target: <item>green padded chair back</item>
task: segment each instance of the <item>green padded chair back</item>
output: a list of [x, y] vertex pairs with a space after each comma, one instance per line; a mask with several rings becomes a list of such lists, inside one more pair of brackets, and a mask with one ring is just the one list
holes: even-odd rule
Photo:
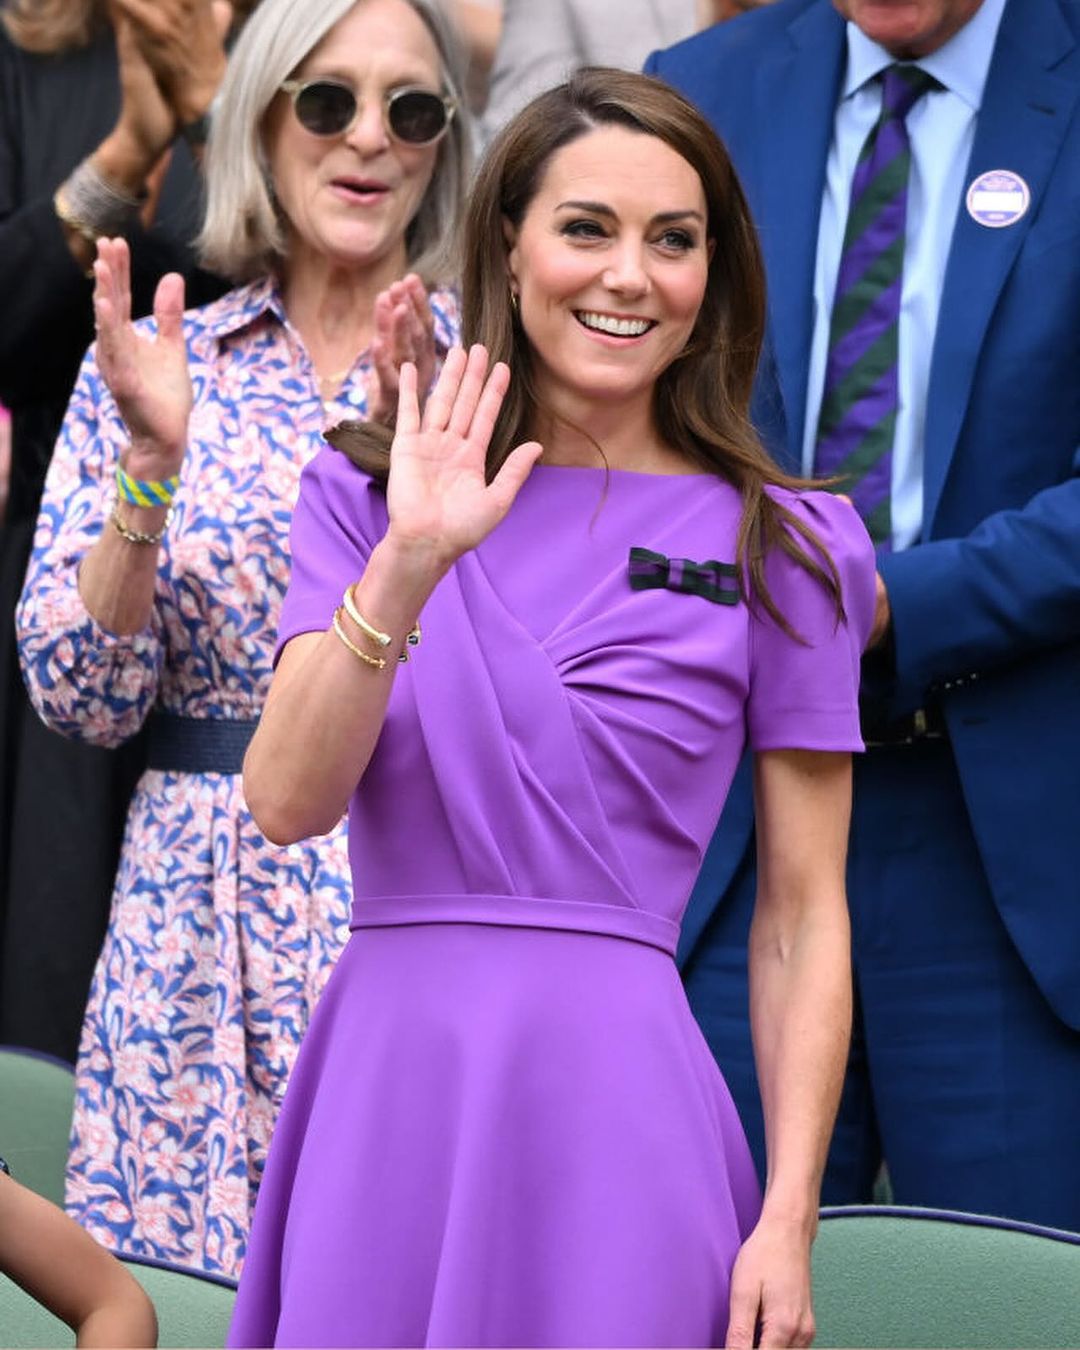
[[6, 1350], [27, 1350], [31, 1347], [37, 1347], [41, 1350], [64, 1350], [75, 1345], [75, 1336], [65, 1323], [54, 1317], [5, 1275], [0, 1275], [0, 1345]]
[[[230, 1282], [178, 1268], [126, 1259], [124, 1264], [145, 1288], [155, 1306], [159, 1326], [158, 1345], [162, 1347], [199, 1347], [209, 1350], [224, 1346], [235, 1297], [235, 1288]], [[64, 1350], [75, 1345], [74, 1333], [64, 1323], [51, 1315], [9, 1279], [0, 1274], [0, 1345], [6, 1350]]]
[[60, 1060], [12, 1047], [0, 1047], [0, 1154], [8, 1163], [13, 1176], [25, 1186], [59, 1205], [63, 1203], [64, 1170], [67, 1156], [74, 1098], [74, 1075], [72, 1069]]
[[209, 1350], [224, 1346], [235, 1300], [235, 1284], [222, 1278], [156, 1262], [147, 1262], [134, 1258], [124, 1258], [124, 1265], [142, 1284], [155, 1306], [159, 1326], [158, 1343], [160, 1347], [199, 1347]]
[[815, 1311], [817, 1320], [816, 1347], [927, 1350], [972, 1348], [1031, 1350], [1080, 1347], [1080, 1236], [998, 1219], [952, 1212], [891, 1207], [824, 1208], [813, 1255]]

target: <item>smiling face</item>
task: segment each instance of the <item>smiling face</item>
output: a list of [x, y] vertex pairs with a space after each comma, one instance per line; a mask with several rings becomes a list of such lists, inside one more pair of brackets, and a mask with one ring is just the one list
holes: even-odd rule
[[401, 275], [406, 265], [405, 231], [419, 209], [436, 164], [439, 145], [411, 146], [390, 137], [383, 123], [383, 105], [387, 93], [408, 85], [441, 92], [440, 59], [433, 37], [415, 10], [404, 0], [360, 0], [292, 73], [300, 82], [327, 76], [351, 86], [361, 107], [353, 126], [336, 136], [316, 136], [298, 122], [288, 95], [278, 93], [267, 117], [265, 143], [275, 195], [286, 222], [289, 268], [311, 256], [348, 267], [374, 266], [390, 275]]
[[508, 225], [510, 288], [518, 296], [520, 320], [530, 345], [540, 403], [572, 416], [581, 401], [650, 399], [658, 377], [687, 346], [704, 295], [710, 254], [704, 191], [695, 169], [661, 139], [620, 126], [599, 127], [555, 152], [517, 231]]

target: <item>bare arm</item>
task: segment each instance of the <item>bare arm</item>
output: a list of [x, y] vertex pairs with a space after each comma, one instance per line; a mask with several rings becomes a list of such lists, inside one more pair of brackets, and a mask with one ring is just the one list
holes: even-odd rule
[[[226, 68], [224, 40], [232, 15], [231, 5], [215, 0], [111, 0], [110, 14], [115, 32], [122, 106], [115, 127], [89, 157], [98, 172], [112, 188], [131, 198], [144, 198], [143, 223], [150, 227], [167, 162], [166, 152], [181, 128], [198, 120], [209, 108]], [[74, 225], [62, 220], [61, 225], [68, 248], [80, 269], [89, 270], [95, 255], [95, 240]]]
[[[176, 134], [176, 117], [156, 81], [153, 72], [141, 55], [131, 26], [122, 13], [116, 12], [114, 18], [122, 106], [116, 124], [105, 139], [89, 157], [100, 175], [117, 190], [129, 197], [137, 197], [147, 189], [148, 182]], [[95, 243], [73, 225], [61, 222], [66, 242], [77, 264], [85, 272], [91, 267], [95, 254]]]
[[[375, 548], [353, 592], [357, 609], [376, 627], [394, 637], [383, 670], [368, 667], [344, 645], [332, 628], [322, 633], [303, 634], [290, 641], [282, 652], [258, 727], [244, 762], [244, 789], [249, 808], [264, 834], [273, 843], [284, 844], [331, 831], [342, 817], [351, 794], [364, 772], [379, 737], [403, 641], [446, 566], [438, 556], [425, 550], [409, 551], [388, 534]], [[344, 619], [351, 642], [376, 650], [350, 621]]]
[[468, 54], [468, 85], [470, 106], [475, 111], [481, 111], [486, 101], [487, 82], [497, 49], [502, 23], [502, 5], [478, 4], [468, 0], [451, 0], [450, 10]]
[[157, 1326], [153, 1305], [143, 1289], [122, 1264], [57, 1207], [0, 1172], [0, 1268], [23, 1289], [76, 1332], [78, 1347], [154, 1347], [157, 1342]]
[[816, 1230], [820, 1185], [846, 1063], [851, 1023], [850, 934], [844, 880], [851, 788], [850, 757], [845, 754], [791, 750], [760, 753], [755, 759], [755, 797], [758, 849], [758, 892], [749, 945], [751, 1021], [765, 1120], [768, 1172], [761, 1220], [741, 1251], [733, 1276], [729, 1346], [751, 1347], [759, 1319], [762, 1346], [808, 1346], [814, 1331], [810, 1290], [810, 1245]]
[[[130, 313], [130, 256], [123, 240], [100, 240], [95, 270], [94, 308], [98, 332], [98, 363], [132, 439], [122, 467], [136, 479], [164, 482], [181, 470], [192, 398], [182, 323], [184, 287], [180, 277], [172, 274], [162, 279], [155, 297], [156, 336], [150, 339], [132, 329]], [[109, 523], [79, 569], [79, 588], [88, 611], [103, 628], [114, 634], [136, 634], [149, 624], [160, 550], [157, 544], [131, 542]], [[164, 529], [166, 509], [125, 504], [118, 508], [122, 522], [129, 531], [152, 536]]]
[[485, 482], [485, 455], [510, 374], [498, 363], [488, 375], [486, 351], [477, 345], [466, 355], [460, 348], [451, 351], [420, 419], [415, 365], [405, 364], [401, 373], [400, 402], [387, 491], [389, 526], [352, 590], [356, 607], [369, 624], [391, 636], [390, 646], [380, 650], [347, 615], [339, 619], [349, 643], [375, 658], [385, 653], [385, 667], [379, 670], [349, 649], [333, 629], [292, 639], [282, 654], [257, 731], [244, 762], [244, 789], [251, 812], [269, 840], [281, 844], [329, 831], [337, 823], [366, 768], [380, 734], [399, 653], [426, 600], [454, 561], [481, 541], [505, 515], [541, 449], [535, 442], [514, 449], [490, 485]]

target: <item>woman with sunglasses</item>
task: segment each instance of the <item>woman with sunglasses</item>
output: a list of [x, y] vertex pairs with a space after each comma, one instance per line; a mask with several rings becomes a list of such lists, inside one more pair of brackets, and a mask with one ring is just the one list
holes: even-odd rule
[[278, 611], [289, 573], [288, 535], [301, 469], [321, 445], [324, 427], [353, 417], [393, 418], [400, 362], [418, 361], [426, 381], [457, 330], [457, 305], [444, 280], [453, 275], [456, 226], [466, 181], [468, 139], [451, 36], [430, 0], [264, 0], [231, 56], [206, 153], [207, 213], [201, 241], [204, 261], [241, 284], [217, 303], [184, 314], [181, 279], [165, 276], [155, 298], [154, 323], [130, 324], [129, 257], [123, 241], [101, 240], [95, 270], [96, 345], [86, 359], [51, 467], [19, 617], [22, 662], [32, 699], [51, 727], [96, 744], [116, 745], [149, 721], [150, 765], [133, 798], [105, 944], [96, 970], [82, 1036], [67, 1198], [69, 1211], [108, 1246], [237, 1275], [243, 1257], [251, 1205], [286, 1078], [319, 991], [346, 934], [350, 899], [344, 831], [286, 849], [268, 845], [245, 808], [238, 770], [268, 688]]
[[[851, 505], [780, 472], [749, 425], [748, 404], [764, 326], [764, 273], [749, 210], [723, 147], [701, 115], [661, 81], [590, 69], [526, 107], [493, 143], [474, 185], [465, 230], [463, 349], [451, 352], [421, 416], [407, 365], [395, 437], [365, 429], [321, 452], [305, 472], [293, 526], [294, 568], [278, 634], [280, 660], [243, 776], [254, 818], [281, 843], [327, 830], [348, 803], [355, 892], [351, 935], [305, 1040], [270, 1153], [229, 1341], [240, 1346], [753, 1346], [807, 1345], [812, 1335], [809, 1258], [824, 1159], [847, 1051], [851, 993], [844, 867], [860, 656], [874, 610], [873, 548]], [[744, 748], [754, 750], [761, 885], [749, 944], [755, 1041], [768, 1125], [769, 1173], [763, 1197], [731, 1098], [690, 1013], [673, 958], [681, 914]]]

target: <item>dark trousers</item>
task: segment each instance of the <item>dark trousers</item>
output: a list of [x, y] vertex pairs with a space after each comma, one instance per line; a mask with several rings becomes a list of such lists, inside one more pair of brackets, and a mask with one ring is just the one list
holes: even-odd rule
[[[951, 752], [943, 740], [872, 751], [856, 759], [855, 794], [848, 871], [848, 896], [852, 916], [856, 1006], [852, 1051], [823, 1191], [824, 1204], [867, 1202], [882, 1158], [887, 1162], [896, 1202], [1001, 1215], [1080, 1231], [1080, 1036], [1056, 1017], [1025, 968], [997, 912], [976, 850]], [[692, 1006], [735, 1098], [759, 1167], [764, 1170], [763, 1127], [748, 1026], [746, 947], [755, 883], [752, 848], [687, 961], [683, 976]]]

